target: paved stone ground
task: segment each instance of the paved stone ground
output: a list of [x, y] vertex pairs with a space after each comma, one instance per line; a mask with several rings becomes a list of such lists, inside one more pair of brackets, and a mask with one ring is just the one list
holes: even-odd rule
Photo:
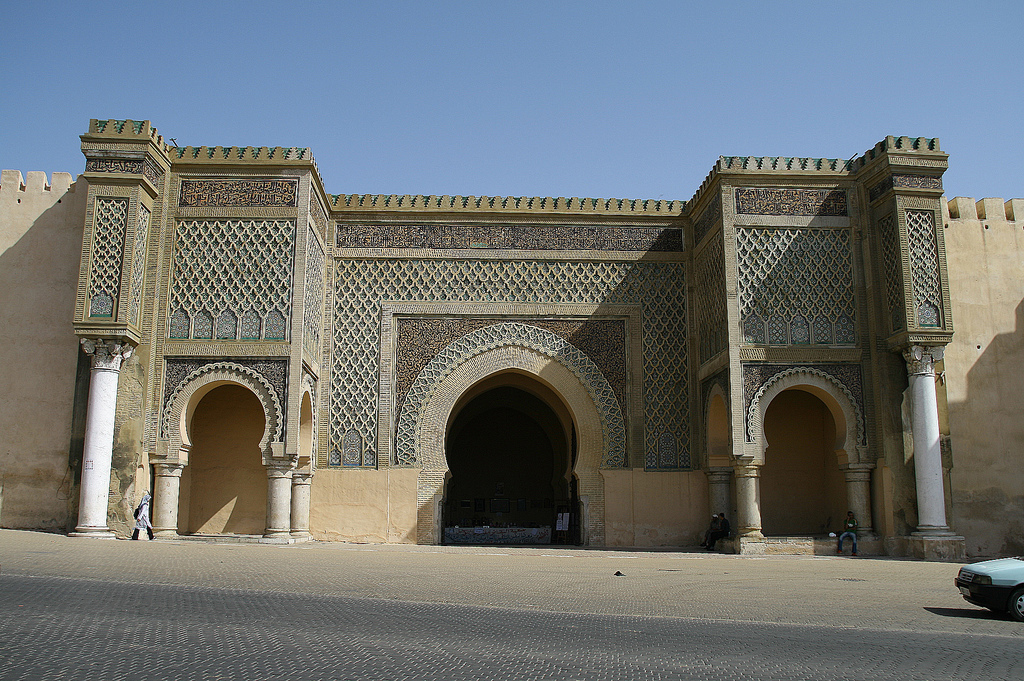
[[280, 546], [74, 539], [43, 533], [0, 531], [0, 679], [551, 679], [555, 680], [737, 678], [790, 679], [1024, 679], [1024, 626], [964, 603], [952, 585], [957, 565], [893, 560], [826, 557], [738, 557], [699, 553], [323, 544]]

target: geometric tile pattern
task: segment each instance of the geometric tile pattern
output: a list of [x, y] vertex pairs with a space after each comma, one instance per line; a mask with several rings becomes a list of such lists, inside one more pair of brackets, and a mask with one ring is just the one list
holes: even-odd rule
[[95, 225], [93, 235], [93, 248], [89, 284], [89, 317], [113, 317], [121, 281], [122, 257], [126, 235], [128, 200], [97, 198], [95, 202]]
[[693, 232], [693, 246], [700, 245], [706, 235], [717, 223], [721, 217], [721, 201], [720, 197], [715, 197], [711, 203], [694, 223]]
[[304, 302], [303, 341], [304, 347], [310, 356], [319, 361], [320, 357], [320, 342], [322, 323], [323, 298], [324, 292], [325, 257], [324, 250], [310, 226], [307, 236], [307, 251]]
[[848, 229], [778, 228], [738, 228], [737, 232], [738, 290], [740, 315], [745, 343], [783, 346], [807, 343], [835, 345], [851, 345], [855, 343], [855, 309], [850, 234]]
[[890, 332], [896, 332], [904, 329], [904, 310], [902, 272], [899, 235], [897, 231], [897, 225], [894, 216], [890, 213], [879, 220], [879, 236], [881, 243], [886, 290], [886, 299], [889, 316]]
[[724, 250], [720, 239], [708, 245], [695, 259], [694, 268], [694, 281], [697, 294], [694, 299], [694, 315], [696, 322], [699, 352], [699, 361], [702, 365], [726, 347], [728, 337], [726, 313], [726, 284], [724, 264]]
[[[284, 339], [286, 334], [285, 320], [290, 318], [295, 237], [295, 222], [290, 220], [182, 220], [177, 225], [170, 297], [171, 322], [169, 331], [171, 338], [211, 338], [213, 322], [216, 318], [216, 337], [220, 339], [238, 339], [237, 319], [254, 314], [264, 321], [263, 339]], [[251, 327], [245, 329], [246, 334], [253, 335]]]
[[[517, 322], [500, 322], [469, 333], [447, 347], [424, 368], [413, 382], [399, 416], [396, 437], [396, 465], [405, 466], [415, 465], [418, 459], [416, 450], [418, 426], [422, 419], [422, 411], [439, 383], [449, 374], [468, 359], [494, 348], [512, 345], [533, 349], [553, 358], [574, 373], [590, 395], [601, 419], [602, 439], [608, 445], [602, 456], [602, 467], [622, 467], [626, 466], [625, 430], [619, 405], [613, 391], [598, 368], [585, 354], [563, 339], [545, 330]], [[670, 436], [673, 448], [676, 440]]]
[[388, 300], [420, 302], [598, 304], [631, 304], [641, 306], [643, 360], [644, 448], [647, 467], [659, 469], [658, 438], [665, 432], [676, 434], [679, 443], [676, 467], [688, 467], [686, 322], [684, 264], [673, 262], [642, 262], [389, 259], [338, 259], [333, 263], [336, 284], [333, 318], [325, 326], [333, 329], [333, 361], [330, 384], [330, 429], [328, 452], [339, 460], [346, 432], [354, 430], [361, 436], [364, 450], [376, 450], [381, 302]]
[[133, 253], [132, 257], [128, 319], [132, 324], [139, 325], [138, 316], [141, 304], [142, 288], [144, 275], [150, 212], [145, 206], [139, 205], [139, 211], [135, 234]]
[[907, 210], [906, 215], [908, 246], [910, 255], [911, 277], [918, 327], [938, 327], [942, 326], [940, 314], [942, 295], [939, 272], [939, 264], [933, 211]]

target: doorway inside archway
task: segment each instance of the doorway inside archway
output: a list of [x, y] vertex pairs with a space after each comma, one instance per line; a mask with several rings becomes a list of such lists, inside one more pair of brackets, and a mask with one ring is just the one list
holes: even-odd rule
[[761, 512], [763, 533], [770, 536], [791, 536], [824, 535], [840, 526], [848, 508], [845, 479], [836, 452], [836, 424], [831, 412], [822, 400], [815, 395], [798, 388], [791, 388], [780, 393], [769, 403], [764, 420], [764, 432], [768, 445], [760, 479]]
[[191, 448], [188, 465], [183, 470], [179, 497], [178, 532], [182, 534], [263, 534], [266, 527], [267, 477], [259, 445], [265, 426], [264, 410], [259, 400], [249, 389], [239, 385], [225, 384], [210, 390], [197, 404], [190, 421]]
[[571, 419], [561, 404], [551, 405], [519, 375], [505, 380], [519, 384], [485, 386], [461, 406], [448, 429], [446, 455], [449, 471], [444, 500], [444, 535], [446, 543], [545, 543], [574, 544], [579, 542], [579, 506], [573, 469], [575, 446]]

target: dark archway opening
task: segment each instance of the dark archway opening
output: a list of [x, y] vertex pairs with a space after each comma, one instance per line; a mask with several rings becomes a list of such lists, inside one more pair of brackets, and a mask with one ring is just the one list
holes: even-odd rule
[[446, 456], [450, 474], [444, 500], [445, 541], [451, 543], [543, 543], [576, 544], [579, 539], [579, 506], [572, 472], [575, 441], [571, 420], [568, 424], [543, 399], [519, 387], [504, 385], [483, 391], [465, 404], [451, 423], [447, 436]]
[[846, 513], [847, 501], [845, 478], [840, 468], [836, 450], [836, 424], [831, 412], [821, 399], [807, 391], [795, 388], [781, 391], [769, 404], [764, 421], [764, 432], [768, 445], [761, 473], [760, 489], [763, 533], [770, 536], [823, 535], [839, 527]]

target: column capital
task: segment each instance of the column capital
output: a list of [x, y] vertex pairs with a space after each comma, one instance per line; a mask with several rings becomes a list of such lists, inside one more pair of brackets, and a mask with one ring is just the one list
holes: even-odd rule
[[311, 483], [312, 472], [307, 470], [296, 470], [292, 472], [292, 479], [293, 485], [310, 485]]
[[266, 469], [268, 478], [290, 478], [293, 472], [293, 471], [289, 463], [285, 462], [275, 462], [273, 463], [267, 464]]
[[710, 483], [727, 484], [731, 479], [733, 475], [733, 468], [729, 467], [710, 467], [705, 472]]
[[152, 462], [155, 469], [155, 475], [160, 476], [170, 476], [179, 477], [181, 474], [185, 464], [179, 461], [164, 461], [156, 460]]
[[944, 355], [944, 346], [937, 346], [912, 345], [903, 349], [902, 353], [907, 365], [909, 375], [935, 375], [935, 363], [942, 360]]
[[752, 463], [744, 462], [737, 462], [733, 469], [734, 475], [738, 478], [759, 478], [760, 472], [760, 466]]
[[118, 372], [123, 361], [131, 356], [134, 349], [132, 345], [122, 340], [115, 340], [96, 338], [81, 338], [81, 345], [86, 354], [92, 356], [92, 368], [94, 369]]

